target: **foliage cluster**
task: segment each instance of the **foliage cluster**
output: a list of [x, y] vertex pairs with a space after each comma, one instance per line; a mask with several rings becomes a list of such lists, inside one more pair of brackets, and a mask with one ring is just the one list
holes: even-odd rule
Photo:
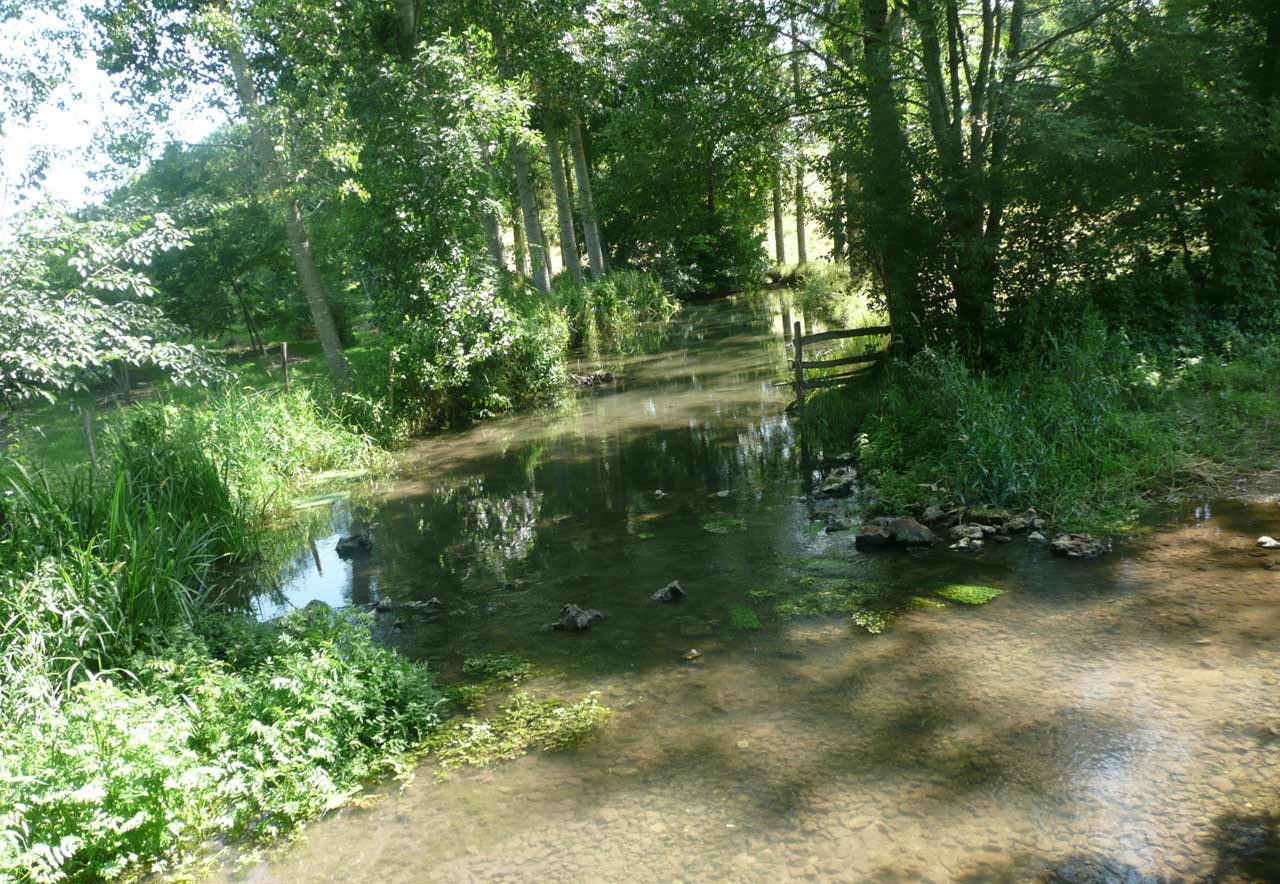
[[303, 390], [285, 394], [225, 394], [203, 408], [180, 409], [152, 402], [126, 411], [113, 429], [99, 466], [50, 475], [5, 458], [0, 471], [0, 879], [43, 881], [108, 879], [175, 860], [205, 836], [224, 831], [257, 838], [275, 835], [341, 801], [366, 777], [389, 769], [435, 725], [441, 695], [427, 671], [374, 644], [364, 620], [314, 606], [267, 625], [236, 612], [214, 593], [231, 565], [254, 560], [264, 525], [308, 471], [368, 464], [369, 442], [350, 433]]
[[1157, 359], [1144, 354], [1125, 336], [1091, 315], [1075, 321], [1064, 319], [1060, 335], [1048, 335], [1010, 357], [1002, 371], [985, 371], [968, 366], [958, 354], [926, 350], [909, 360], [891, 365], [871, 389], [825, 392], [814, 397], [814, 424], [824, 446], [842, 451], [857, 443], [864, 473], [883, 506], [897, 510], [922, 501], [1038, 507], [1065, 528], [1102, 529], [1130, 523], [1148, 496], [1185, 485], [1213, 481], [1238, 464], [1254, 468], [1274, 454], [1274, 434], [1280, 425], [1276, 346], [1236, 337], [1225, 356]]

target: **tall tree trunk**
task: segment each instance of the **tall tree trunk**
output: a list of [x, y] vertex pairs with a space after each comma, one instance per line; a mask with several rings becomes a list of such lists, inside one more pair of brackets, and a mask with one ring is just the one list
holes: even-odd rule
[[305, 220], [297, 199], [285, 191], [283, 180], [276, 162], [274, 148], [261, 117], [261, 109], [255, 87], [249, 73], [247, 61], [235, 36], [229, 42], [227, 48], [241, 109], [250, 126], [251, 139], [264, 184], [270, 195], [283, 203], [286, 230], [299, 280], [312, 317], [329, 371], [339, 386], [346, 386], [350, 380], [350, 370], [331, 311], [324, 281], [318, 270], [308, 237]]
[[797, 260], [799, 264], [807, 264], [807, 251], [805, 231], [806, 221], [806, 196], [804, 179], [805, 171], [803, 161], [799, 160], [796, 164], [795, 203], [795, 218], [797, 242]]
[[867, 234], [880, 274], [896, 342], [909, 354], [923, 347], [922, 304], [918, 287], [913, 249], [917, 233], [912, 204], [912, 186], [906, 161], [906, 139], [900, 111], [894, 90], [891, 53], [895, 38], [889, 16], [888, 0], [861, 0], [861, 23], [854, 23], [854, 30], [862, 33], [864, 70], [868, 87], [868, 137], [870, 148], [870, 172], [863, 185], [868, 211]]
[[595, 209], [590, 180], [590, 174], [584, 147], [580, 122], [575, 119], [570, 126], [570, 138], [575, 174], [577, 181], [577, 191], [590, 269], [593, 278], [598, 278], [606, 272], [603, 241], [601, 236]]
[[512, 145], [512, 152], [527, 244], [531, 256], [532, 278], [535, 286], [544, 294], [550, 292], [550, 275], [546, 251], [546, 244], [530, 173], [529, 158], [526, 147], [517, 140]]
[[519, 198], [517, 194], [511, 198], [511, 215], [516, 272], [527, 279], [530, 275], [528, 250], [521, 215]]
[[785, 232], [783, 216], [783, 208], [782, 187], [780, 166], [775, 164], [772, 193], [775, 257], [776, 261], [779, 265], [786, 264], [785, 237]]
[[559, 227], [562, 263], [570, 271], [571, 277], [576, 284], [581, 284], [583, 279], [573, 218], [572, 207], [564, 174], [564, 167], [558, 130], [550, 123], [546, 123], [544, 132]]
[[[797, 243], [797, 260], [800, 265], [807, 263], [807, 251], [805, 230], [806, 222], [806, 209], [805, 170], [803, 156], [803, 147], [801, 143], [798, 148], [795, 176], [795, 216]], [[790, 18], [791, 56], [791, 69], [794, 107], [799, 110], [803, 98], [802, 90], [801, 65], [799, 53], [797, 20], [793, 11]]]
[[407, 63], [412, 61], [416, 48], [419, 18], [418, 5], [418, 0], [397, 0], [397, 40], [399, 53], [402, 60]]
[[486, 208], [481, 210], [481, 218], [486, 234], [487, 246], [490, 259], [496, 269], [500, 271], [506, 269], [506, 261], [504, 244], [502, 238], [499, 220], [492, 210]]
[[831, 206], [831, 226], [833, 241], [832, 259], [836, 264], [841, 263], [845, 260], [846, 246], [846, 224], [844, 212], [845, 205], [844, 198], [844, 173], [837, 168], [830, 180]]

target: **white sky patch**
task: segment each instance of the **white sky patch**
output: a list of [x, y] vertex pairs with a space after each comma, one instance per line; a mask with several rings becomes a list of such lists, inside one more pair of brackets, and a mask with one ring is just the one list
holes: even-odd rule
[[[100, 200], [112, 187], [132, 177], [138, 169], [114, 167], [104, 150], [112, 132], [135, 133], [144, 128], [153, 134], [157, 148], [169, 141], [200, 142], [227, 119], [225, 113], [212, 107], [206, 96], [195, 92], [179, 107], [172, 109], [168, 122], [160, 123], [144, 118], [113, 97], [116, 85], [110, 76], [98, 68], [94, 54], [87, 50], [84, 57], [71, 59], [69, 76], [29, 120], [10, 120], [0, 143], [0, 223], [25, 206], [51, 198], [75, 209]], [[0, 35], [0, 52], [32, 53], [32, 35], [38, 33], [42, 23], [39, 17], [4, 23], [7, 33]]]

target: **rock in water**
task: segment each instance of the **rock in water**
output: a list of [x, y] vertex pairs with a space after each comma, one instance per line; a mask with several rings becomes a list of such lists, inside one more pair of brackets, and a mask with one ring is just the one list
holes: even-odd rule
[[934, 543], [935, 537], [932, 531], [913, 518], [909, 517], [890, 518], [884, 523], [896, 544], [904, 546], [928, 546]]
[[982, 541], [987, 533], [982, 525], [972, 524], [960, 524], [952, 527], [949, 532], [951, 538], [959, 540], [965, 539]]
[[1039, 530], [1030, 532], [1027, 536], [1027, 540], [1030, 542], [1034, 542], [1041, 543], [1046, 542], [1046, 538]]
[[339, 539], [335, 549], [338, 556], [344, 559], [348, 559], [354, 556], [368, 553], [372, 547], [371, 529], [365, 528], [346, 535]]
[[865, 527], [855, 536], [855, 547], [860, 550], [871, 550], [887, 548], [892, 545], [892, 533], [886, 528], [879, 525], [870, 525]]
[[840, 467], [833, 470], [825, 476], [815, 496], [820, 497], [847, 497], [852, 495], [856, 479], [856, 471], [849, 467]]
[[678, 602], [683, 599], [685, 592], [678, 581], [673, 580], [663, 588], [652, 594], [649, 600], [656, 604], [666, 604]]
[[965, 513], [965, 520], [972, 523], [989, 526], [1003, 526], [1012, 518], [1009, 510], [1001, 507], [987, 506], [979, 506], [968, 509]]
[[1038, 512], [1033, 508], [1013, 516], [1007, 521], [1006, 526], [1007, 530], [1012, 533], [1018, 533], [1032, 529], [1038, 518]]
[[549, 625], [551, 629], [556, 630], [579, 632], [589, 630], [594, 623], [604, 619], [604, 613], [594, 609], [584, 609], [575, 604], [569, 603], [562, 607], [559, 621]]
[[1054, 554], [1069, 558], [1082, 559], [1100, 556], [1110, 551], [1111, 547], [1110, 541], [1097, 539], [1087, 534], [1060, 534], [1055, 536], [1050, 545], [1051, 550]]
[[1257, 546], [1266, 549], [1280, 549], [1280, 541], [1277, 540], [1269, 536], [1263, 536], [1257, 539]]
[[826, 522], [825, 529], [826, 533], [836, 533], [849, 530], [853, 527], [852, 522], [828, 512], [826, 516]]
[[929, 529], [911, 517], [881, 517], [874, 520], [855, 537], [855, 546], [861, 550], [878, 549], [893, 546], [928, 546], [934, 542], [935, 536]]

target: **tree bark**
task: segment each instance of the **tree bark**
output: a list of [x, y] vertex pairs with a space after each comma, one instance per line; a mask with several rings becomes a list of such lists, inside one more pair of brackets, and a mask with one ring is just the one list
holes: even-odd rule
[[775, 257], [777, 263], [781, 265], [786, 263], [785, 240], [785, 232], [783, 216], [783, 204], [781, 175], [780, 168], [775, 165], [772, 193], [774, 233]]
[[871, 158], [864, 195], [867, 205], [867, 238], [879, 270], [894, 333], [895, 345], [909, 354], [920, 349], [924, 342], [922, 325], [923, 311], [916, 274], [913, 246], [917, 234], [912, 205], [912, 187], [906, 157], [906, 138], [901, 115], [894, 90], [891, 52], [895, 37], [889, 15], [888, 0], [861, 0], [861, 23], [854, 23], [854, 30], [862, 32], [864, 72], [868, 87], [868, 136]]
[[247, 61], [235, 37], [227, 46], [236, 91], [243, 114], [249, 122], [252, 142], [264, 184], [270, 195], [284, 203], [286, 230], [298, 277], [314, 323], [329, 371], [339, 386], [345, 387], [350, 382], [350, 371], [330, 308], [325, 284], [318, 270], [308, 237], [305, 220], [297, 199], [285, 191], [284, 183], [275, 159], [274, 148], [261, 117], [261, 109], [256, 90], [249, 73]]
[[546, 243], [530, 174], [529, 157], [526, 147], [517, 140], [512, 144], [512, 155], [516, 173], [517, 185], [523, 218], [527, 245], [531, 256], [532, 276], [535, 287], [545, 294], [550, 292], [550, 275], [546, 251]]
[[[795, 216], [797, 243], [797, 262], [802, 265], [807, 263], [807, 251], [805, 230], [806, 222], [806, 211], [805, 170], [803, 156], [803, 146], [799, 144], [795, 173]], [[798, 27], [794, 11], [790, 18], [791, 60], [791, 69], [793, 92], [793, 105], [798, 111], [802, 101], [802, 89], [801, 66], [798, 47]]]
[[486, 234], [487, 246], [490, 259], [496, 269], [501, 271], [506, 268], [506, 261], [504, 244], [502, 238], [499, 220], [492, 210], [486, 209], [481, 209], [481, 218]]
[[601, 277], [606, 271], [603, 240], [601, 236], [595, 209], [590, 180], [590, 174], [585, 153], [580, 122], [575, 119], [570, 126], [570, 140], [577, 187], [577, 191], [591, 275], [595, 278]]
[[417, 0], [397, 0], [397, 36], [398, 48], [402, 61], [407, 63], [412, 61], [416, 47], [419, 17]]
[[530, 276], [527, 244], [522, 222], [518, 196], [511, 199], [511, 218], [512, 224], [515, 266], [518, 274], [526, 278]]
[[558, 131], [554, 125], [547, 123], [544, 130], [544, 135], [549, 161], [552, 185], [556, 206], [559, 227], [562, 264], [570, 271], [571, 277], [576, 284], [581, 284], [583, 280], [571, 203], [564, 174], [564, 167]]

